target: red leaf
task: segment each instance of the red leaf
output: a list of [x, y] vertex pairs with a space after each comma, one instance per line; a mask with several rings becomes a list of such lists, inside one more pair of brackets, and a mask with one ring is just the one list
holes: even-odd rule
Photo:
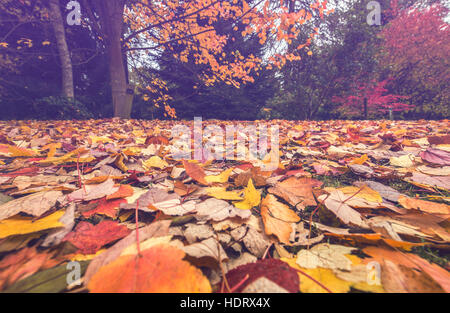
[[130, 230], [125, 226], [113, 221], [103, 221], [96, 225], [83, 221], [78, 224], [74, 231], [66, 235], [63, 241], [68, 241], [78, 248], [80, 253], [85, 254], [93, 254], [95, 253], [106, 244], [113, 242], [126, 236], [130, 233]]

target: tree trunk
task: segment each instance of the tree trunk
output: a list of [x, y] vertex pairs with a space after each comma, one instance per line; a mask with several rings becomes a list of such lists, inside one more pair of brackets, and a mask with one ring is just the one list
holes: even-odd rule
[[109, 69], [114, 113], [114, 117], [126, 118], [130, 118], [132, 102], [128, 101], [126, 92], [127, 88], [126, 70], [122, 49], [122, 41], [124, 24], [123, 23], [123, 14], [125, 1], [121, 0], [109, 0], [104, 2], [104, 6], [101, 18], [103, 22], [103, 26], [106, 34], [106, 46], [109, 57]]
[[367, 120], [368, 118], [368, 102], [367, 98], [364, 98], [364, 120]]
[[66, 38], [64, 27], [64, 23], [59, 4], [59, 0], [49, 0], [49, 6], [51, 17], [52, 15], [51, 21], [54, 31], [57, 43], [57, 46], [61, 64], [62, 84], [62, 92], [65, 97], [73, 99], [74, 97], [74, 93], [73, 72], [71, 59], [67, 43]]

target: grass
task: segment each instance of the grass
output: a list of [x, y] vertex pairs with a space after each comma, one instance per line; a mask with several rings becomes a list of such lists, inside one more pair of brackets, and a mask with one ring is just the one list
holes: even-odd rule
[[421, 246], [419, 247], [414, 247], [411, 252], [427, 260], [432, 263], [434, 263], [444, 268], [448, 268], [450, 260], [450, 254], [437, 249], [434, 249], [428, 246]]

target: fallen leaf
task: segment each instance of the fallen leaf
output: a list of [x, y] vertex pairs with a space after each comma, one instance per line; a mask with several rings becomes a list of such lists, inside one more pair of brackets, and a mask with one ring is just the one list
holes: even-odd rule
[[207, 293], [211, 292], [211, 286], [200, 270], [194, 267], [187, 262], [182, 260], [185, 255], [183, 251], [166, 244], [160, 244], [144, 251], [140, 257], [133, 255], [127, 255], [119, 257], [114, 261], [103, 267], [94, 275], [87, 286], [90, 291], [94, 293], [122, 293], [126, 292], [143, 293], [189, 293], [198, 292]]
[[48, 216], [37, 220], [29, 217], [16, 216], [5, 220], [0, 221], [0, 238], [5, 238], [9, 236], [23, 234], [28, 234], [38, 232], [44, 230], [52, 229], [66, 226], [60, 220], [63, 215], [64, 215], [65, 211], [58, 211]]
[[73, 192], [67, 196], [68, 201], [87, 201], [102, 198], [108, 195], [113, 194], [119, 190], [119, 187], [115, 187], [114, 181], [112, 179], [108, 179], [108, 180], [100, 184], [96, 185], [86, 185], [78, 190]]
[[289, 244], [289, 239], [291, 234], [293, 230], [291, 224], [300, 221], [300, 219], [294, 211], [290, 210], [288, 206], [280, 202], [273, 195], [269, 194], [262, 200], [261, 206], [261, 216], [263, 220], [266, 234], [270, 235], [272, 234], [278, 237], [279, 241], [285, 244]]
[[409, 209], [414, 209], [418, 210], [432, 214], [450, 214], [450, 206], [442, 203], [439, 203], [412, 198], [411, 198], [404, 196], [400, 196], [398, 200], [399, 204], [401, 204], [404, 208]]
[[298, 209], [303, 210], [307, 206], [311, 206], [317, 204], [314, 198], [313, 193], [313, 187], [319, 187], [323, 184], [321, 182], [314, 179], [308, 178], [301, 178], [291, 177], [283, 181], [276, 183], [274, 187], [268, 189], [269, 192], [278, 196], [284, 199], [291, 205]]
[[120, 225], [116, 222], [105, 220], [96, 225], [86, 222], [82, 222], [78, 223], [74, 230], [65, 236], [63, 240], [71, 242], [76, 247], [77, 247], [82, 254], [92, 254], [96, 252], [105, 245], [127, 236], [130, 232], [126, 226]]
[[237, 208], [225, 201], [213, 198], [210, 198], [196, 205], [197, 219], [200, 221], [205, 221], [210, 220], [217, 221], [221, 221], [227, 218], [239, 217], [244, 219], [250, 217], [252, 211], [248, 210], [242, 210]]
[[347, 204], [345, 202], [349, 197], [344, 195], [341, 191], [336, 190], [327, 195], [323, 195], [319, 197], [319, 200], [322, 200], [327, 209], [334, 213], [340, 220], [346, 224], [352, 224], [359, 227], [364, 228], [368, 228], [367, 224], [362, 216], [357, 211], [353, 209]]
[[55, 206], [56, 202], [62, 200], [63, 193], [60, 191], [44, 191], [46, 192], [41, 192], [22, 197], [8, 202], [0, 206], [0, 221], [13, 216], [19, 213], [24, 213], [35, 216], [40, 216], [48, 211]]
[[188, 175], [193, 179], [199, 183], [203, 185], [207, 185], [210, 184], [206, 181], [205, 177], [206, 175], [203, 169], [203, 168], [196, 164], [188, 161], [183, 160], [183, 165], [186, 171], [187, 175]]
[[[257, 280], [263, 277], [274, 283], [291, 293], [296, 293], [299, 289], [299, 280], [296, 271], [282, 261], [274, 259], [263, 259], [255, 262], [243, 265], [231, 270], [226, 274], [226, 278], [231, 288], [233, 288], [243, 281], [245, 282], [237, 288], [234, 292], [241, 292], [248, 286]], [[248, 279], [244, 280], [244, 279], [248, 274]]]
[[250, 179], [247, 186], [244, 190], [244, 200], [239, 202], [235, 202], [233, 203], [236, 208], [244, 210], [249, 210], [259, 205], [261, 201], [261, 196], [260, 192], [256, 190], [251, 179]]

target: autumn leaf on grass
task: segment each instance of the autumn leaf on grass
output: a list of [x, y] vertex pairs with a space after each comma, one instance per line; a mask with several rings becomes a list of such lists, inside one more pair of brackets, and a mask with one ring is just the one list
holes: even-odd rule
[[433, 214], [442, 214], [446, 215], [450, 214], [450, 206], [442, 203], [439, 203], [412, 198], [411, 198], [404, 196], [400, 196], [398, 200], [398, 201], [404, 208], [409, 209], [414, 209]]
[[199, 183], [203, 185], [207, 185], [209, 184], [206, 180], [206, 175], [202, 167], [201, 167], [197, 164], [184, 160], [183, 161], [183, 165], [186, 171], [187, 175]]
[[413, 184], [423, 188], [428, 189], [427, 188], [434, 192], [433, 188], [436, 187], [441, 189], [450, 190], [450, 176], [446, 176], [442, 177], [438, 176], [432, 176], [424, 174], [417, 172], [413, 172], [411, 177], [409, 177], [405, 178], [405, 180]]
[[224, 183], [228, 181], [230, 175], [233, 170], [233, 168], [229, 168], [218, 175], [211, 175], [205, 176], [205, 181], [210, 184], [211, 183]]
[[24, 217], [19, 215], [5, 220], [0, 221], [0, 238], [5, 238], [13, 235], [28, 234], [41, 231], [65, 226], [65, 224], [59, 221], [64, 214], [64, 211], [58, 211], [48, 216], [37, 220], [29, 217]]
[[381, 203], [383, 200], [380, 194], [376, 191], [372, 189], [367, 186], [364, 185], [360, 187], [353, 186], [349, 186], [336, 189], [342, 192], [347, 196], [355, 195], [353, 196], [357, 198], [362, 198], [370, 202]]
[[378, 182], [372, 181], [358, 181], [353, 183], [355, 186], [360, 187], [366, 185], [371, 189], [378, 192], [379, 195], [383, 198], [390, 201], [397, 202], [399, 197], [401, 194], [396, 190], [391, 187], [382, 184]]
[[353, 158], [350, 163], [350, 164], [354, 164], [363, 165], [368, 159], [368, 158], [367, 154], [366, 154], [362, 155], [363, 156], [357, 158]]
[[250, 178], [247, 186], [244, 190], [244, 200], [239, 202], [234, 202], [234, 206], [237, 208], [245, 210], [249, 210], [253, 208], [254, 207], [259, 205], [261, 201], [261, 196], [260, 192], [256, 190], [251, 179]]
[[410, 154], [406, 154], [398, 157], [391, 157], [390, 160], [390, 165], [407, 168], [414, 166], [414, 155]]
[[394, 248], [399, 249], [406, 251], [410, 251], [412, 248], [417, 247], [425, 246], [427, 243], [416, 243], [396, 240], [388, 238], [384, 238], [381, 234], [373, 233], [350, 233], [344, 234], [328, 233], [324, 233], [325, 236], [330, 237], [334, 237], [339, 239], [348, 241], [350, 244], [355, 245], [361, 244], [378, 245], [382, 244], [383, 242], [388, 245]]
[[59, 191], [47, 191], [43, 192], [36, 193], [13, 200], [6, 203], [0, 206], [0, 221], [7, 218], [11, 217], [19, 213], [24, 213], [35, 216], [40, 216], [49, 210], [55, 205], [57, 201], [62, 201], [63, 192]]
[[345, 195], [340, 190], [334, 190], [328, 195], [321, 195], [318, 199], [324, 202], [325, 207], [335, 214], [342, 222], [346, 224], [351, 224], [363, 228], [368, 228], [367, 224], [359, 212], [358, 212], [352, 208], [344, 202], [350, 197]]
[[168, 145], [169, 143], [169, 139], [166, 137], [159, 135], [157, 136], [148, 136], [145, 141], [145, 145], [155, 144], [156, 145]]
[[[227, 272], [226, 277], [228, 284], [231, 288], [238, 286], [238, 284], [244, 281], [245, 282], [232, 292], [245, 292], [246, 288], [255, 281], [263, 277], [264, 277], [287, 291], [287, 292], [294, 293], [298, 292], [299, 288], [299, 281], [297, 272], [285, 263], [277, 259], [269, 258], [256, 261], [257, 262], [242, 265]], [[246, 275], [249, 277], [245, 280]]]
[[313, 193], [313, 188], [322, 186], [322, 182], [314, 179], [308, 178], [301, 178], [291, 177], [281, 182], [277, 182], [274, 187], [268, 189], [269, 192], [278, 196], [284, 199], [291, 205], [301, 210], [308, 206], [316, 205]]
[[208, 293], [212, 291], [209, 282], [199, 269], [195, 268], [187, 262], [183, 260], [185, 254], [182, 250], [166, 244], [160, 244], [143, 251], [140, 257], [133, 255], [128, 255], [122, 256], [100, 269], [92, 278], [87, 286], [90, 291], [96, 293], [124, 293], [128, 292], [141, 293]]
[[289, 244], [289, 239], [291, 234], [293, 230], [291, 224], [295, 223], [300, 221], [300, 219], [294, 211], [290, 210], [288, 206], [278, 201], [274, 195], [268, 194], [263, 200], [261, 204], [261, 215], [264, 225], [266, 234], [270, 235], [272, 234], [278, 237], [281, 243]]
[[65, 236], [64, 241], [69, 241], [80, 250], [80, 253], [87, 254], [93, 254], [106, 244], [113, 242], [126, 236], [130, 233], [129, 229], [123, 225], [119, 225], [117, 222], [105, 220], [96, 225], [83, 221], [78, 224], [73, 231]]
[[38, 153], [35, 151], [30, 149], [22, 148], [14, 146], [9, 146], [10, 157], [23, 157], [38, 156]]
[[127, 203], [128, 202], [124, 199], [120, 199], [106, 200], [106, 198], [103, 198], [99, 200], [92, 200], [94, 201], [90, 202], [98, 205], [93, 209], [88, 211], [82, 212], [82, 215], [86, 218], [88, 218], [96, 214], [101, 214], [110, 217], [114, 219], [117, 217], [118, 210], [121, 204], [123, 203]]

